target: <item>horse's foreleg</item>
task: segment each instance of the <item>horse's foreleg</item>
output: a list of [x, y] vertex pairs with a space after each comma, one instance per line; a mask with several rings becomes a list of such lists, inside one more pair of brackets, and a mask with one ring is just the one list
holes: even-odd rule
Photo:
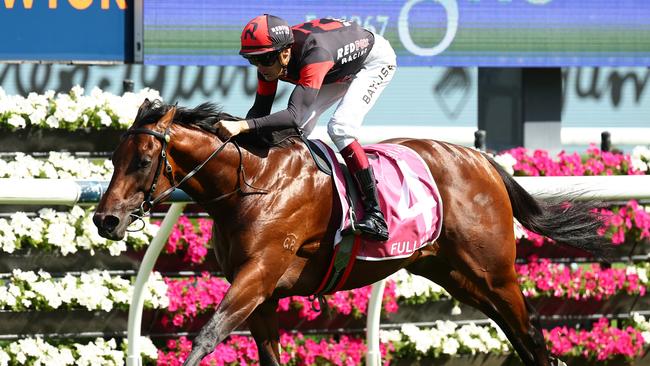
[[278, 300], [274, 299], [270, 299], [259, 305], [251, 315], [248, 321], [250, 330], [255, 340], [258, 349], [260, 366], [278, 366], [280, 363], [280, 349], [278, 325], [278, 318], [277, 311]]
[[253, 311], [269, 297], [275, 286], [275, 281], [270, 277], [262, 264], [250, 262], [241, 267], [234, 279], [231, 286], [227, 292], [212, 318], [203, 327], [193, 342], [193, 348], [183, 365], [199, 365], [200, 361], [208, 354], [213, 351], [217, 344], [221, 342], [250, 316]]

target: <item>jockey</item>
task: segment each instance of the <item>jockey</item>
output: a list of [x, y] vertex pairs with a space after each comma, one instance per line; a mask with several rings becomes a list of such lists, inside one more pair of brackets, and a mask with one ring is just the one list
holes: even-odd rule
[[[356, 225], [363, 235], [374, 240], [384, 241], [388, 239], [388, 228], [379, 204], [375, 177], [366, 155], [358, 141], [358, 131], [365, 117], [393, 76], [396, 68], [396, 54], [386, 39], [363, 28], [355, 23], [334, 19], [317, 19], [291, 27], [282, 19], [272, 15], [265, 14], [252, 19], [245, 27], [241, 35], [241, 49], [239, 53], [257, 68], [258, 86], [255, 101], [244, 121], [219, 121], [217, 128], [222, 138], [228, 138], [243, 132], [271, 127], [276, 128], [296, 126], [307, 136], [312, 132], [321, 114], [335, 103], [339, 103], [328, 124], [328, 133], [355, 179], [362, 197], [365, 215]], [[286, 109], [270, 114], [279, 79], [295, 84]]]

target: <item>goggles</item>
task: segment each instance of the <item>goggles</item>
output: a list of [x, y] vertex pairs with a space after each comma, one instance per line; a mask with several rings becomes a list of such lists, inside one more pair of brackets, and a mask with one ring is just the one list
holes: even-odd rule
[[248, 55], [242, 56], [248, 60], [251, 65], [258, 66], [263, 66], [268, 67], [273, 65], [276, 61], [279, 54], [276, 50], [272, 52], [270, 52], [258, 55]]

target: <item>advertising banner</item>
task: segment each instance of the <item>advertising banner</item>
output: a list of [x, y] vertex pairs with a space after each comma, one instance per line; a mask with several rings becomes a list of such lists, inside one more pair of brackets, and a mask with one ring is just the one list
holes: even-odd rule
[[93, 62], [131, 62], [133, 58], [133, 0], [5, 0], [0, 3], [0, 33], [2, 37], [2, 47], [0, 47], [0, 61]]
[[189, 2], [169, 0], [147, 0], [144, 4], [144, 62], [152, 64], [245, 65], [245, 61], [238, 56], [240, 32], [247, 21], [260, 14], [269, 13], [284, 18], [292, 25], [316, 18], [331, 17], [352, 20], [388, 39], [398, 53], [398, 65], [406, 66], [642, 66], [650, 64], [650, 0], [592, 0], [588, 1], [568, 0], [393, 0], [359, 1], [336, 0], [324, 1], [242, 0], [231, 2], [199, 0]]

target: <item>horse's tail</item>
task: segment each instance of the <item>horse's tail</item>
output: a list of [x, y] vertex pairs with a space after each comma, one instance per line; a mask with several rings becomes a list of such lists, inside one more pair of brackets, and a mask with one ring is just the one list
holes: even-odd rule
[[527, 229], [552, 239], [559, 243], [578, 248], [606, 260], [610, 258], [612, 247], [611, 242], [596, 232], [603, 224], [602, 217], [595, 211], [604, 205], [599, 201], [576, 201], [574, 197], [568, 194], [561, 195], [554, 199], [542, 201], [534, 198], [507, 172], [493, 159], [486, 156], [492, 165], [499, 173], [506, 187], [512, 207], [514, 217]]

